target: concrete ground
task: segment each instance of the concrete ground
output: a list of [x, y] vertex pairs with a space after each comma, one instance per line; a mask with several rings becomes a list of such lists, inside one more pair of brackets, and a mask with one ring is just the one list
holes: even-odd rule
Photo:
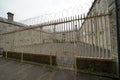
[[49, 66], [38, 65], [26, 63], [24, 62], [22, 63], [19, 61], [8, 59], [0, 58], [0, 80], [113, 80], [113, 79], [102, 77], [95, 76], [87, 74], [82, 74], [82, 73], [76, 76], [75, 77], [75, 73], [67, 70], [62, 70], [54, 68], [48, 67]]

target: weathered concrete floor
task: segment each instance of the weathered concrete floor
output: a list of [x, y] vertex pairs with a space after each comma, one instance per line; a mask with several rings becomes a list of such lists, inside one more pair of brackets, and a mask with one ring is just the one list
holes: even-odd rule
[[93, 76], [85, 74], [81, 74], [77, 77], [74, 76], [76, 75], [72, 72], [68, 71], [64, 71], [56, 69], [49, 68], [44, 66], [40, 66], [26, 63], [21, 63], [18, 61], [11, 60], [7, 60], [2, 58], [0, 58], [0, 80], [113, 80], [111, 79], [106, 78], [95, 76]]

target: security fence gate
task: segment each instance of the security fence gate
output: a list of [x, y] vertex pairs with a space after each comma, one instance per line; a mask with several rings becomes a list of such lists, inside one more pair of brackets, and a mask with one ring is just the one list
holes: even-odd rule
[[76, 68], [76, 58], [88, 58], [107, 59], [112, 59], [111, 48], [110, 28], [109, 15], [108, 11], [101, 11], [103, 12], [95, 13], [90, 13], [86, 15], [78, 15], [74, 16], [47, 22], [41, 24], [30, 26], [30, 27], [17, 30], [14, 31], [1, 34], [2, 39], [1, 40], [1, 46], [7, 54], [7, 52], [15, 52], [22, 53], [22, 56], [27, 53], [34, 54], [48, 55], [52, 55], [56, 56], [56, 59], [57, 65], [63, 68], [67, 68], [74, 69]]

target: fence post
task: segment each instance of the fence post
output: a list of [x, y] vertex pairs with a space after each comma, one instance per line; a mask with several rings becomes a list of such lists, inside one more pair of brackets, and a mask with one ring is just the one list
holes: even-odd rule
[[52, 59], [51, 50], [50, 53], [50, 65], [52, 65]]
[[6, 52], [6, 59], [7, 57], [7, 50]]
[[23, 51], [21, 54], [21, 62], [23, 62]]

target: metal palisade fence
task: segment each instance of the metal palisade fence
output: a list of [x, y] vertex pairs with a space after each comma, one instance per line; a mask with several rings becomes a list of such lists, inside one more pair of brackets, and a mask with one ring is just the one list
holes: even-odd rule
[[32, 25], [28, 27], [23, 28], [10, 32], [2, 33], [0, 36], [2, 37], [1, 41], [1, 45], [0, 45], [3, 49], [6, 55], [6, 57], [8, 56], [7, 52], [13, 52], [17, 54], [20, 53], [20, 59], [23, 61], [27, 53], [34, 55], [48, 55], [50, 56], [49, 61], [50, 65], [52, 65], [54, 60], [52, 59], [54, 55], [56, 58], [56, 62], [57, 66], [64, 68], [73, 69], [77, 70], [76, 69], [76, 58], [88, 58], [107, 59], [112, 59], [111, 46], [112, 45], [110, 39], [110, 29], [109, 16], [109, 12], [107, 11], [100, 11], [102, 12], [92, 13], [88, 13], [86, 16], [85, 14], [81, 15], [77, 15], [69, 17], [62, 18], [50, 21], [35, 25]]

